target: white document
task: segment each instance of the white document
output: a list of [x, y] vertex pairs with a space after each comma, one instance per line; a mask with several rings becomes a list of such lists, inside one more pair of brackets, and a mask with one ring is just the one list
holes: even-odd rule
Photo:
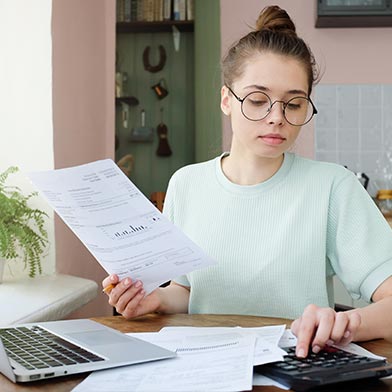
[[79, 166], [63, 169], [30, 173], [29, 177], [51, 206], [88, 249], [107, 272], [118, 274], [120, 278], [128, 277], [141, 280], [144, 284], [144, 289], [148, 293], [166, 281], [194, 270], [211, 265], [216, 263], [167, 219], [137, 188], [125, 175], [112, 160], [106, 159]]
[[344, 345], [335, 345], [335, 347], [350, 353], [371, 358], [384, 360], [386, 358], [382, 356], [377, 355], [356, 344], [351, 342], [347, 345], [343, 346]]
[[291, 329], [286, 329], [283, 334], [278, 343], [279, 347], [286, 348], [296, 346], [297, 340], [296, 336], [291, 332]]
[[178, 352], [176, 358], [107, 370], [94, 372], [75, 388], [72, 392], [105, 392], [114, 390], [118, 392], [142, 392], [152, 391], [169, 392], [194, 392], [199, 391], [224, 392], [252, 390], [253, 356], [255, 337], [251, 336], [206, 335], [189, 336], [181, 338], [158, 333], [148, 334], [130, 334]]
[[290, 388], [283, 385], [272, 379], [267, 377], [260, 374], [254, 373], [253, 376], [253, 386], [274, 386], [284, 390], [289, 390]]
[[283, 356], [287, 354], [285, 350], [280, 349], [277, 344], [285, 331], [285, 325], [279, 325], [275, 326], [270, 326], [249, 328], [237, 327], [165, 327], [160, 330], [160, 335], [173, 336], [173, 337], [182, 338], [186, 336], [195, 336], [208, 334], [222, 336], [225, 334], [228, 336], [254, 336], [256, 339], [253, 364], [254, 366], [283, 360]]

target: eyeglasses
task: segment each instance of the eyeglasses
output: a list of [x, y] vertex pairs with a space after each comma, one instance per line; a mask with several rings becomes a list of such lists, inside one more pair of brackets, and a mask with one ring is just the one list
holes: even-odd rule
[[273, 103], [269, 96], [263, 92], [259, 91], [250, 92], [243, 98], [238, 97], [229, 86], [229, 90], [241, 104], [241, 112], [249, 121], [258, 121], [264, 119], [271, 112], [272, 108], [275, 103], [282, 103], [284, 117], [289, 124], [296, 126], [301, 126], [309, 122], [316, 113], [317, 115], [317, 110], [310, 98], [299, 96], [292, 98], [286, 102], [279, 100], [275, 100]]

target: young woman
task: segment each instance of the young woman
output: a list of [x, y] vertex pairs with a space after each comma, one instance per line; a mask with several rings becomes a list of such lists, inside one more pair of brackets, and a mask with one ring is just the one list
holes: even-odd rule
[[[310, 350], [317, 352], [327, 344], [392, 337], [392, 231], [354, 174], [339, 165], [308, 160], [288, 152], [295, 142], [302, 125], [310, 121], [317, 111], [310, 97], [316, 74], [314, 60], [309, 48], [296, 33], [294, 24], [285, 11], [275, 5], [263, 10], [259, 16], [256, 29], [232, 46], [222, 64], [224, 84], [221, 90], [221, 108], [225, 115], [230, 116], [233, 134], [230, 151], [210, 161], [181, 168], [173, 176], [167, 189], [164, 213], [219, 264], [176, 278], [167, 288], [159, 288], [146, 296], [141, 282], [127, 278], [119, 282], [118, 276], [109, 276], [103, 282], [104, 287], [111, 283], [117, 286], [109, 293], [109, 303], [128, 319], [151, 312], [175, 313], [180, 312], [263, 315], [296, 319], [291, 327], [298, 339], [297, 355], [304, 358]], [[353, 297], [374, 302], [365, 308], [336, 313], [333, 309], [333, 292], [332, 279], [335, 274], [339, 276]]]

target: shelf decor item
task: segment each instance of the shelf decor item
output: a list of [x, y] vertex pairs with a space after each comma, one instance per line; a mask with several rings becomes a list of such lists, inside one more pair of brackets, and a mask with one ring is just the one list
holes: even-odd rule
[[[29, 204], [30, 199], [36, 196], [36, 191], [25, 196], [18, 187], [6, 185], [6, 181], [9, 175], [18, 171], [18, 167], [12, 166], [0, 174], [0, 260], [8, 261], [22, 259], [24, 263], [24, 269], [28, 268], [30, 278], [34, 277], [38, 274], [42, 274], [41, 256], [47, 248], [49, 243], [48, 236], [45, 226], [45, 221], [48, 216], [45, 212], [39, 209], [31, 207]], [[2, 280], [2, 275], [0, 275], [0, 283]]]
[[169, 144], [168, 139], [168, 129], [166, 125], [163, 121], [163, 108], [160, 109], [161, 115], [161, 121], [159, 125], [158, 123], [157, 130], [159, 143], [156, 152], [157, 156], [165, 157], [170, 156], [172, 155], [172, 151]]
[[134, 142], [152, 142], [153, 140], [153, 129], [150, 127], [146, 126], [145, 117], [146, 119], [146, 114], [145, 109], [141, 109], [140, 114], [141, 121], [141, 125], [137, 127], [132, 128], [130, 136], [129, 141]]
[[159, 45], [158, 50], [159, 48], [159, 61], [156, 65], [152, 65], [150, 62], [150, 46], [148, 46], [144, 49], [143, 56], [143, 61], [144, 69], [149, 72], [154, 73], [161, 71], [164, 67], [166, 62], [166, 51], [164, 47], [165, 46]]
[[155, 84], [151, 87], [155, 93], [158, 99], [161, 100], [167, 96], [169, 92], [167, 88], [166, 82], [164, 78], [161, 78], [159, 82]]

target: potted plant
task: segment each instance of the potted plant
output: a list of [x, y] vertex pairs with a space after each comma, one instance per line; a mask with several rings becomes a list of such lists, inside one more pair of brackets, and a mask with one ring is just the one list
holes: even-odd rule
[[[47, 232], [44, 226], [45, 221], [48, 216], [44, 211], [34, 208], [29, 205], [30, 199], [36, 196], [36, 191], [25, 196], [18, 187], [12, 186], [6, 186], [6, 181], [9, 175], [18, 171], [18, 167], [12, 166], [0, 174], [0, 260], [3, 259], [3, 269], [5, 261], [16, 259], [22, 259], [24, 263], [24, 268], [29, 268], [29, 277], [35, 277], [37, 273], [42, 274], [41, 256], [47, 247], [48, 243], [48, 237]], [[0, 283], [2, 279], [2, 274], [0, 275]]]

